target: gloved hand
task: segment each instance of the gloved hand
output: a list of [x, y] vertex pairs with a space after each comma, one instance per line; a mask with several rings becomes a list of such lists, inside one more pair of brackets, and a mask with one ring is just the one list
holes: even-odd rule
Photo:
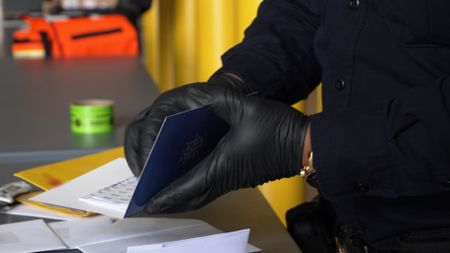
[[124, 143], [126, 159], [131, 170], [136, 176], [140, 175], [154, 141], [165, 118], [176, 113], [206, 105], [207, 101], [202, 100], [203, 95], [199, 97], [198, 94], [220, 94], [226, 89], [231, 89], [238, 93], [247, 94], [251, 92], [249, 88], [241, 81], [226, 74], [223, 74], [215, 76], [205, 83], [199, 83], [189, 84], [166, 92], [162, 94], [154, 101], [152, 105], [141, 112], [136, 117], [127, 127], [125, 134], [125, 139]]
[[185, 211], [198, 208], [226, 193], [241, 188], [254, 187], [265, 182], [298, 174], [302, 166], [302, 153], [306, 131], [309, 124], [309, 117], [285, 104], [253, 96], [246, 96], [241, 93], [230, 90], [226, 90], [219, 93], [197, 94], [199, 100], [205, 99], [211, 104], [210, 108], [218, 115], [230, 124], [230, 130], [218, 144], [214, 150], [195, 167], [169, 185], [151, 199], [147, 206], [147, 213], [165, 213]]

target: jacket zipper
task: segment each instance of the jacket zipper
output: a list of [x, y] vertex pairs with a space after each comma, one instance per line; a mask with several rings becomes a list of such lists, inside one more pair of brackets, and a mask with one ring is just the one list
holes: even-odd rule
[[112, 34], [117, 33], [123, 32], [121, 28], [114, 28], [116, 29], [102, 30], [104, 31], [91, 32], [87, 33], [75, 34], [71, 36], [73, 40], [75, 40], [87, 38], [97, 36]]

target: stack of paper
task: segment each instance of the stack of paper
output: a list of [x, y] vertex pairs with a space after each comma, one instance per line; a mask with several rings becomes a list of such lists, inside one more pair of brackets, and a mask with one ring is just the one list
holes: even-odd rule
[[[117, 148], [77, 158], [37, 167], [21, 171], [14, 174], [14, 175], [35, 186], [44, 190], [49, 190], [65, 183], [110, 161], [119, 157], [124, 157], [123, 147]], [[36, 208], [20, 208], [7, 213], [14, 214], [45, 218], [68, 219], [86, 217], [94, 215], [95, 213], [79, 210], [67, 208], [60, 206], [50, 205], [30, 200], [30, 198], [38, 192], [32, 192], [34, 193], [22, 195], [15, 199], [19, 202]]]
[[[134, 246], [167, 242], [222, 233], [221, 231], [200, 220], [190, 219], [147, 218], [128, 218], [130, 219], [119, 220], [110, 224], [105, 224], [103, 220], [88, 221], [83, 223], [76, 221], [70, 221], [50, 223], [49, 225], [67, 246], [71, 248], [77, 248], [86, 253], [103, 253], [126, 252], [128, 247]], [[247, 252], [256, 252], [260, 250], [249, 244]]]
[[[227, 251], [231, 252], [257, 252], [261, 250], [247, 244], [248, 231], [228, 234], [222, 234], [221, 231], [200, 220], [188, 219], [142, 218], [132, 218], [115, 222], [110, 218], [103, 216], [82, 220], [65, 221], [46, 224], [41, 220], [0, 225], [0, 252], [16, 253], [75, 248], [87, 253], [125, 253], [129, 247], [153, 244], [157, 244], [159, 248], [169, 246], [175, 248], [185, 245], [196, 248], [199, 242], [204, 245], [206, 251], [195, 251], [198, 252], [220, 252], [207, 250], [212, 247], [221, 248], [226, 244], [229, 249], [241, 249], [245, 251]], [[215, 235], [212, 237], [201, 238], [209, 235]], [[146, 247], [142, 246], [136, 250], [141, 250]], [[186, 241], [175, 242], [181, 240]]]
[[[24, 170], [14, 174], [16, 176], [44, 190], [49, 190], [65, 183], [98, 167], [116, 158], [124, 157], [123, 147], [117, 148], [68, 160]], [[94, 213], [51, 205], [33, 201], [30, 200], [31, 194], [23, 195], [16, 199], [18, 202], [37, 208], [27, 208], [25, 215], [38, 216], [39, 214], [41, 218], [47, 218], [47, 216], [52, 216], [64, 219], [68, 219], [86, 217], [93, 215]], [[23, 214], [22, 210], [17, 210], [17, 212], [13, 211], [9, 212], [11, 214], [19, 213], [19, 215]], [[34, 212], [31, 210], [38, 208], [42, 211]], [[58, 217], [58, 213], [62, 215], [62, 217]]]
[[109, 163], [72, 180], [62, 185], [31, 198], [32, 201], [43, 202], [49, 204], [56, 205], [103, 214], [111, 217], [120, 218], [124, 218], [125, 214], [125, 210], [112, 207], [108, 205], [94, 204], [88, 201], [82, 201], [80, 197], [87, 196], [92, 193], [120, 182], [134, 176], [130, 170], [124, 158], [119, 158]]

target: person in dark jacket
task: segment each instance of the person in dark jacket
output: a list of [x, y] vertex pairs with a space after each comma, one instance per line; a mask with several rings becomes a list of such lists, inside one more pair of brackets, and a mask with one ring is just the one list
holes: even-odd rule
[[[227, 192], [302, 173], [317, 187], [322, 197], [330, 203], [336, 216], [336, 224], [362, 239], [365, 249], [376, 251], [403, 250], [399, 240], [410, 231], [433, 231], [450, 226], [450, 32], [450, 5], [447, 0], [264, 0], [260, 6], [257, 17], [246, 31], [244, 40], [222, 56], [223, 65], [208, 82], [189, 84], [164, 93], [128, 126], [125, 141], [126, 157], [130, 167], [137, 175], [141, 170], [164, 117], [177, 112], [209, 104], [210, 108], [230, 124], [230, 130], [213, 151], [193, 169], [166, 187], [149, 202], [146, 210], [151, 213], [177, 212], [198, 208]], [[321, 81], [323, 85], [323, 112], [308, 116], [292, 109], [289, 105], [305, 98]], [[313, 166], [308, 160], [313, 153]]]

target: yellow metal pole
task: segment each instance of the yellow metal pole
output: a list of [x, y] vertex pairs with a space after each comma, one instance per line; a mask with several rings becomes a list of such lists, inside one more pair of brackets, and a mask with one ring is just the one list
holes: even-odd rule
[[161, 78], [159, 85], [161, 91], [165, 91], [171, 89], [175, 87], [175, 62], [174, 21], [174, 11], [175, 7], [174, 4], [175, 0], [159, 0], [160, 10], [160, 17], [159, 24], [160, 34], [159, 32], [160, 40], [160, 60], [159, 58]]
[[160, 67], [159, 58], [160, 60], [160, 36], [159, 21], [160, 11], [159, 0], [153, 1], [151, 9], [144, 14], [142, 18], [142, 45], [144, 61], [146, 65], [148, 71], [157, 84], [161, 82]]
[[197, 78], [197, 34], [198, 30], [196, 26], [196, 0], [175, 0], [174, 3], [175, 13], [174, 18], [175, 60], [175, 86], [179, 86], [184, 84], [198, 81]]
[[317, 88], [317, 95], [316, 99], [317, 105], [316, 103], [317, 108], [317, 112], [322, 112], [323, 107], [322, 100], [322, 87], [323, 87], [321, 83]]
[[208, 79], [214, 71], [218, 69], [221, 65], [220, 56], [228, 49], [236, 43], [235, 22], [235, 2], [228, 0], [197, 0], [197, 4], [196, 8], [197, 12], [197, 22], [198, 26], [197, 35], [197, 79], [203, 81]]

